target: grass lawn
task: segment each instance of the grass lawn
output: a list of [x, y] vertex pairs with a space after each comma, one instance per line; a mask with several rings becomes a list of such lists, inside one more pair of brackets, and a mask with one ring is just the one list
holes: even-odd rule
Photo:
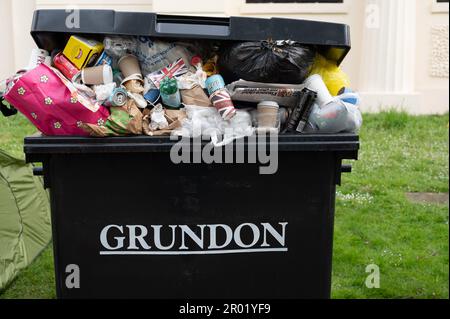
[[[334, 298], [448, 298], [449, 272], [449, 243], [448, 206], [437, 204], [412, 204], [405, 196], [405, 192], [448, 192], [449, 182], [449, 146], [448, 115], [442, 116], [413, 117], [400, 113], [389, 112], [376, 115], [366, 115], [363, 129], [361, 133], [362, 147], [359, 161], [353, 164], [353, 173], [344, 175], [337, 195], [332, 294]], [[18, 278], [1, 294], [0, 298], [55, 298], [52, 252], [49, 247], [29, 268], [21, 272]], [[22, 141], [24, 136], [35, 131], [21, 115], [8, 119], [0, 117], [0, 148], [22, 157]], [[381, 274], [379, 289], [369, 289], [365, 287], [366, 267], [369, 263], [379, 265]]]

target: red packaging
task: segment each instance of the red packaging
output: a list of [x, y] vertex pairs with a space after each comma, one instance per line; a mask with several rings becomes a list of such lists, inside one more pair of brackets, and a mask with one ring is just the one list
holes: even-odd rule
[[55, 67], [66, 77], [71, 81], [79, 74], [80, 70], [67, 59], [62, 53], [58, 53], [54, 58], [53, 61]]

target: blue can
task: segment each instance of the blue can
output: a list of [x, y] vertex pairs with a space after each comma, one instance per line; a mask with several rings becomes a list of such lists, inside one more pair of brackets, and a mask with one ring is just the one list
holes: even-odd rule
[[109, 107], [120, 107], [125, 105], [128, 101], [128, 95], [127, 91], [124, 88], [120, 87], [114, 90], [112, 94], [108, 99], [109, 100], [105, 101], [103, 105]]
[[209, 95], [211, 95], [220, 90], [224, 88], [225, 88], [225, 83], [223, 77], [220, 75], [212, 75], [214, 76], [210, 76], [206, 81], [205, 84], [208, 91]]

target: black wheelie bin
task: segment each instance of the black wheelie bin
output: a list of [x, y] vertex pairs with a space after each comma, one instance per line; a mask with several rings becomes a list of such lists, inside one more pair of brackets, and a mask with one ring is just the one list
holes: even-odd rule
[[[145, 136], [108, 138], [48, 137], [43, 136], [26, 138], [24, 150], [28, 162], [41, 162], [45, 184], [51, 193], [51, 201], [56, 288], [58, 298], [162, 298], [200, 299], [221, 298], [275, 299], [330, 298], [335, 194], [343, 172], [349, 172], [351, 168], [342, 164], [345, 159], [357, 159], [360, 138], [354, 134], [286, 134], [267, 141], [265, 150], [273, 162], [252, 161], [248, 155], [239, 163], [176, 163], [170, 155], [178, 141], [168, 137], [149, 137]], [[50, 51], [63, 45], [71, 34], [100, 37], [108, 34], [146, 36], [169, 39], [212, 39], [220, 41], [241, 41], [273, 39], [288, 39], [316, 46], [322, 54], [340, 63], [350, 49], [349, 29], [346, 25], [288, 19], [222, 18], [168, 16], [146, 13], [82, 10], [80, 29], [67, 29], [65, 22], [67, 14], [64, 10], [40, 10], [35, 13], [31, 34], [39, 47]], [[250, 152], [259, 146], [251, 136], [234, 142], [234, 148]], [[274, 164], [277, 169], [270, 174], [261, 174], [261, 168]], [[188, 148], [189, 156], [194, 159], [199, 149]]]

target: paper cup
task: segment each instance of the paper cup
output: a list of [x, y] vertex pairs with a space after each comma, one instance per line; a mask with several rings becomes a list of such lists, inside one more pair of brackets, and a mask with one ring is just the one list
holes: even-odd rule
[[258, 128], [277, 129], [280, 127], [279, 110], [279, 105], [275, 102], [269, 101], [265, 101], [258, 104], [257, 110], [257, 114]]
[[330, 93], [323, 80], [321, 76], [317, 74], [314, 74], [307, 78], [304, 83], [304, 86], [309, 89], [313, 91], [317, 92], [317, 101], [316, 101], [319, 106], [320, 107], [329, 103], [334, 99], [332, 95]]
[[138, 74], [133, 74], [129, 76], [124, 79], [121, 83], [121, 85], [125, 85], [128, 82], [132, 80], [134, 80], [138, 81], [142, 83], [142, 85], [144, 85], [144, 81], [142, 77], [142, 75]]
[[138, 59], [136, 56], [128, 54], [121, 58], [118, 63], [120, 69], [122, 73], [125, 78], [129, 77], [133, 75], [140, 75], [140, 76], [142, 80], [142, 74], [139, 63]]
[[97, 85], [108, 84], [113, 82], [113, 73], [112, 68], [108, 65], [104, 65], [100, 66], [88, 68], [86, 68], [81, 71], [81, 79], [84, 84], [89, 85]]

